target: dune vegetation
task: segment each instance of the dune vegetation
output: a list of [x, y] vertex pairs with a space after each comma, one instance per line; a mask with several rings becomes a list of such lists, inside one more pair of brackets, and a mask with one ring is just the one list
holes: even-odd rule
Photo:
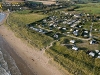
[[46, 15], [39, 14], [33, 13], [28, 13], [24, 14], [26, 13], [22, 14], [22, 11], [20, 15], [20, 12], [13, 12], [15, 13], [11, 13], [9, 17], [8, 16], [7, 25], [9, 24], [10, 28], [14, 31], [17, 36], [25, 40], [32, 45], [37, 47], [40, 48], [40, 49], [45, 47], [48, 46], [53, 39], [48, 36], [46, 36], [43, 34], [41, 34], [32, 30], [29, 30], [27, 26], [29, 24], [35, 22], [44, 18], [48, 16]]

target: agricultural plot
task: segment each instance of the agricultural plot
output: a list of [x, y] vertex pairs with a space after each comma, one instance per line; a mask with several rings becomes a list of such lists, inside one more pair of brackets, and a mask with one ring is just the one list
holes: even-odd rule
[[100, 4], [100, 3], [90, 3], [86, 4], [78, 4], [79, 8], [75, 10], [77, 11], [81, 11], [93, 14], [97, 15], [100, 14], [100, 8], [99, 10]]

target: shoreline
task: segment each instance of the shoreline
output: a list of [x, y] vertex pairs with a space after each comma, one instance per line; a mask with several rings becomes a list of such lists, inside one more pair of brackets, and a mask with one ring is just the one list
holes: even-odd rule
[[9, 53], [7, 54], [11, 54], [10, 55], [14, 60], [17, 66], [21, 73], [21, 75], [36, 75], [34, 74], [33, 73], [29, 68], [26, 63], [22, 60], [22, 58], [17, 55], [13, 50], [13, 48], [11, 48], [4, 38], [0, 35], [0, 49], [1, 47], [4, 53], [5, 51]]
[[7, 26], [1, 25], [0, 28], [0, 33], [2, 36], [8, 43], [13, 49], [13, 50], [19, 57], [23, 59], [23, 60], [27, 65], [30, 69], [31, 71], [37, 75], [63, 75], [57, 68], [49, 63], [50, 59], [45, 56], [44, 57], [44, 52], [46, 51], [41, 51], [34, 49], [36, 48], [31, 48], [26, 44], [19, 38], [17, 38], [14, 34], [14, 32], [13, 32], [6, 27]]

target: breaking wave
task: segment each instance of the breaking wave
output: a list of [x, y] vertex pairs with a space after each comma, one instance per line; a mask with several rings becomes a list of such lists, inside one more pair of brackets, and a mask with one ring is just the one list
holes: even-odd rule
[[15, 61], [13, 59], [9, 54], [9, 53], [6, 52], [8, 51], [5, 51], [0, 48], [0, 75], [21, 75], [21, 74], [17, 66], [16, 65]]

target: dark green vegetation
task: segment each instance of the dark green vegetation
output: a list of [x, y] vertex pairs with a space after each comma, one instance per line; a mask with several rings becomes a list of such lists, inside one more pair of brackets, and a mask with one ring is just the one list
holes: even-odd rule
[[[61, 38], [60, 41], [59, 41], [55, 43], [54, 44], [50, 49], [46, 50], [46, 53], [49, 53], [54, 59], [54, 61], [58, 62], [58, 63], [71, 73], [74, 75], [100, 75], [99, 70], [100, 72], [100, 63], [99, 65], [100, 59], [95, 58], [97, 59], [90, 57], [87, 53], [86, 55], [87, 48], [85, 48], [82, 50], [81, 51], [81, 47], [79, 51], [74, 51], [67, 47], [70, 45], [67, 45], [71, 43], [68, 42], [70, 41], [69, 38], [65, 37], [63, 38]], [[79, 40], [75, 41], [79, 44], [82, 44], [83, 42]], [[63, 43], [68, 44], [65, 46], [63, 44]]]
[[43, 48], [49, 45], [52, 40], [53, 42], [53, 39], [49, 37], [42, 34], [40, 34], [34, 31], [32, 31], [27, 28], [27, 24], [31, 24], [29, 23], [34, 22], [42, 19], [48, 15], [34, 14], [36, 13], [26, 14], [11, 13], [7, 21], [12, 30], [16, 33], [17, 36], [22, 38], [28, 42], [32, 45], [33, 45], [39, 48]]

